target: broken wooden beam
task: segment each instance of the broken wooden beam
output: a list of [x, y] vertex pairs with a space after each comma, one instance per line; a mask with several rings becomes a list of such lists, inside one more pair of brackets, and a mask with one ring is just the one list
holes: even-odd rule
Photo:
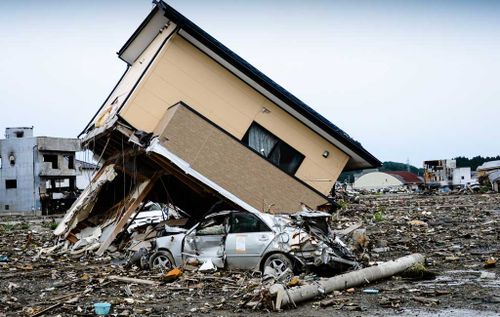
[[132, 193], [128, 198], [128, 203], [130, 204], [124, 213], [118, 217], [118, 219], [112, 230], [102, 243], [96, 253], [99, 257], [103, 254], [122, 230], [129, 220], [129, 219], [152, 189], [154, 185], [159, 178], [162, 174], [161, 172], [157, 172], [151, 178], [146, 180], [142, 182], [137, 185]]
[[142, 284], [151, 285], [157, 285], [160, 283], [153, 281], [144, 279], [140, 279], [127, 277], [114, 275], [111, 275], [106, 278], [112, 281], [118, 281], [128, 283]]

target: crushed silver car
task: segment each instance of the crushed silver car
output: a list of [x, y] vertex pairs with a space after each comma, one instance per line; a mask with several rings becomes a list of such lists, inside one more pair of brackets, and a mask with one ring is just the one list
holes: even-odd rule
[[149, 264], [151, 268], [169, 269], [173, 267], [179, 267], [186, 263], [196, 262], [201, 263], [211, 262], [218, 268], [232, 268], [264, 271], [265, 267], [270, 267], [279, 273], [292, 270], [297, 272], [312, 268], [324, 267], [331, 271], [343, 271], [347, 269], [356, 269], [360, 267], [351, 251], [347, 247], [333, 232], [329, 225], [330, 214], [321, 212], [302, 212], [291, 215], [274, 215], [243, 211], [223, 211], [206, 215], [203, 220], [185, 232], [173, 232], [167, 228], [161, 237], [156, 238], [154, 252], [150, 257]]

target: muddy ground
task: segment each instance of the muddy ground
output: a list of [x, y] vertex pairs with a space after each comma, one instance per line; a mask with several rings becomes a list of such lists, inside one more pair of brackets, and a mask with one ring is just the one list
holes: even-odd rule
[[[369, 262], [383, 261], [418, 252], [426, 255], [429, 269], [438, 274], [433, 280], [411, 280], [398, 276], [301, 304], [295, 309], [286, 309], [280, 313], [264, 309], [251, 310], [241, 303], [259, 301], [260, 277], [248, 272], [218, 272], [207, 275], [187, 270], [180, 279], [169, 283], [162, 280], [160, 275], [135, 268], [125, 269], [109, 256], [97, 257], [90, 255], [38, 255], [40, 247], [49, 247], [54, 243], [49, 220], [40, 218], [22, 222], [17, 218], [0, 217], [0, 316], [32, 316], [44, 309], [50, 308], [45, 316], [94, 316], [93, 303], [106, 301], [112, 303], [112, 314], [120, 316], [185, 316], [192, 315], [223, 316], [260, 315], [264, 314], [308, 316], [409, 316], [500, 316], [500, 264], [488, 269], [483, 266], [490, 257], [498, 259], [500, 252], [499, 230], [500, 194], [448, 195], [403, 195], [362, 196], [359, 204], [347, 203], [337, 216], [337, 229], [343, 229], [360, 220], [367, 231], [368, 242], [362, 241], [366, 248]], [[159, 285], [150, 285], [118, 282], [108, 279], [111, 274], [150, 280]], [[314, 275], [302, 275], [299, 280], [306, 282], [314, 279]], [[363, 293], [367, 288], [377, 290], [376, 294]], [[8, 262], [2, 262], [1, 256], [7, 256]]]

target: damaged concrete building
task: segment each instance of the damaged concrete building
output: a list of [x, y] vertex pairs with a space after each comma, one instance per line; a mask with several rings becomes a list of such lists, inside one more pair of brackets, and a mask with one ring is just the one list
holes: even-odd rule
[[33, 127], [13, 127], [6, 128], [5, 139], [0, 140], [0, 213], [33, 213], [37, 214], [50, 212], [57, 213], [65, 212], [75, 200], [77, 196], [76, 178], [78, 174], [78, 167], [75, 163], [75, 153], [80, 150], [80, 141], [76, 139], [39, 136], [33, 136]]
[[[181, 212], [190, 216], [189, 222], [193, 223], [209, 212], [220, 210], [242, 210], [271, 213], [290, 213], [306, 208], [314, 209], [331, 203], [329, 195], [341, 171], [377, 167], [381, 163], [347, 134], [255, 68], [164, 2], [158, 1], [148, 16], [117, 53], [127, 65], [126, 71], [80, 136], [83, 146], [93, 152], [95, 158], [102, 166], [84, 192], [68, 212], [55, 233], [76, 244], [85, 236], [97, 238], [98, 253], [104, 252], [127, 225], [131, 217], [148, 201], [165, 204], [168, 210]], [[82, 228], [99, 228], [98, 232], [82, 234]]]
[[476, 179], [472, 179], [470, 167], [458, 167], [455, 159], [447, 159], [445, 160], [436, 160], [424, 161], [423, 165], [424, 169], [424, 181], [426, 186], [430, 188], [448, 187], [455, 188], [462, 188], [477, 183]]

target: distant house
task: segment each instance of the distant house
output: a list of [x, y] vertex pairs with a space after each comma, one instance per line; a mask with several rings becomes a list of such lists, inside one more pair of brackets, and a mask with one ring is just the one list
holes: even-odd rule
[[482, 165], [477, 168], [478, 176], [479, 178], [484, 177], [482, 178], [487, 177], [491, 184], [493, 190], [499, 192], [500, 190], [500, 160], [496, 160], [498, 161], [491, 161], [483, 163]]
[[79, 172], [77, 176], [77, 185], [78, 189], [85, 189], [89, 184], [94, 174], [98, 169], [98, 165], [88, 162], [83, 161], [76, 159], [78, 160], [76, 160]]
[[423, 183], [422, 179], [415, 174], [410, 172], [404, 171], [395, 171], [379, 172], [377, 171], [364, 174], [355, 180], [353, 187], [357, 189], [375, 190], [386, 189], [407, 188], [413, 190], [417, 189], [419, 185]]
[[80, 151], [80, 141], [76, 139], [39, 136], [33, 136], [33, 127], [6, 127], [5, 139], [0, 140], [0, 213], [21, 213], [62, 212], [69, 208], [76, 198], [77, 192], [76, 180], [78, 173], [78, 166], [75, 161], [75, 152]]

